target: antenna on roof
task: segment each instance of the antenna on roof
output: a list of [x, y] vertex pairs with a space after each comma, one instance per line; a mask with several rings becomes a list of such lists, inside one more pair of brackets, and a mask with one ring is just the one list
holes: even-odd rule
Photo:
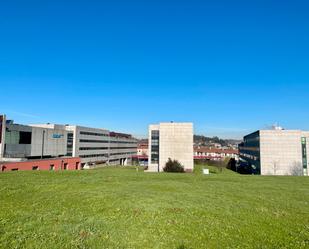
[[280, 123], [274, 123], [276, 124], [272, 125], [272, 129], [275, 130], [283, 130], [285, 129], [278, 124]]

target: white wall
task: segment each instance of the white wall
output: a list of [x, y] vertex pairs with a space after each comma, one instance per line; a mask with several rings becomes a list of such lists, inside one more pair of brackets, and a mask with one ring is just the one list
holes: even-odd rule
[[303, 171], [302, 154], [301, 137], [307, 137], [307, 153], [309, 148], [308, 146], [309, 138], [308, 134], [300, 131], [276, 130], [261, 130], [260, 133], [260, 141], [261, 163], [261, 175], [291, 175], [302, 174]]
[[193, 156], [193, 123], [161, 123], [158, 125], [149, 125], [149, 151], [150, 149], [149, 158], [149, 171], [157, 171], [157, 164], [151, 164], [151, 130], [159, 130], [159, 168], [162, 172], [165, 165], [169, 158], [173, 160], [178, 160], [184, 167], [188, 171], [192, 171], [194, 167]]

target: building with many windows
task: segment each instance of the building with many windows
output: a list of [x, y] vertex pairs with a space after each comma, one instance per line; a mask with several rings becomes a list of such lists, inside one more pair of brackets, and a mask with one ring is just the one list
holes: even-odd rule
[[172, 123], [161, 123], [157, 125], [149, 125], [149, 154], [148, 171], [153, 172], [159, 172], [164, 170], [165, 165], [169, 158], [173, 160], [178, 160], [184, 167], [185, 171], [189, 172], [193, 172], [193, 123], [176, 123], [170, 122]]
[[308, 175], [308, 163], [307, 152], [309, 148], [309, 132], [297, 130], [284, 130], [280, 128], [277, 128], [273, 130], [260, 130], [244, 137], [244, 141], [239, 145], [240, 161], [240, 167], [246, 167], [249, 169], [249, 173], [265, 175]]
[[113, 132], [103, 129], [69, 125], [47, 124], [38, 124], [26, 125], [14, 124], [13, 121], [6, 121], [4, 116], [2, 116], [3, 122], [1, 122], [1, 142], [0, 146], [1, 150], [0, 158], [3, 160], [17, 160], [62, 157], [77, 157], [81, 159], [81, 167], [89, 167], [95, 164], [126, 165], [131, 163], [132, 156], [137, 154], [137, 140], [128, 134]]

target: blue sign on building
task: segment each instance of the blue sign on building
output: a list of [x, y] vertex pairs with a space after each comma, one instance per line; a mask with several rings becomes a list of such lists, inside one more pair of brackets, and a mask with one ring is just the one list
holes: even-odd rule
[[53, 136], [52, 137], [56, 139], [58, 139], [64, 137], [64, 135], [62, 134], [53, 134]]

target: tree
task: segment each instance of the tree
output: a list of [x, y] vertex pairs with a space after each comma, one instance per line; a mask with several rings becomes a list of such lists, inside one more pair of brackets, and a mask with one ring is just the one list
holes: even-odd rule
[[173, 160], [170, 158], [169, 158], [165, 165], [164, 169], [163, 167], [164, 172], [171, 172], [180, 173], [184, 173], [184, 168], [177, 160]]

